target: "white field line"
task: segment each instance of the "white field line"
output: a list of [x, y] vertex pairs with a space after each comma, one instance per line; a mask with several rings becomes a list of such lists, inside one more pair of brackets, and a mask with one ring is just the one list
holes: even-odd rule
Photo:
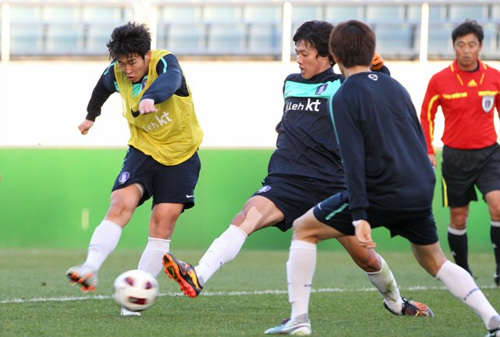
[[[0, 304], [21, 303], [55, 302], [81, 301], [82, 300], [107, 300], [113, 297], [109, 295], [88, 295], [90, 296], [60, 297], [34, 298], [28, 299], [24, 298], [1, 300]], [[222, 292], [202, 292], [199, 296], [242, 296], [265, 295], [276, 295], [287, 294], [287, 290], [260, 290], [256, 291], [244, 291]], [[312, 290], [313, 293], [331, 293], [354, 292], [370, 292], [377, 290], [374, 288], [359, 288], [355, 289], [337, 288], [321, 288]], [[438, 287], [431, 287], [418, 286], [414, 287], [410, 287], [402, 288], [401, 291], [417, 291], [440, 290], [446, 290], [444, 286]], [[175, 297], [184, 296], [184, 294], [179, 292], [172, 292], [168, 293], [162, 293], [158, 296], [165, 297]], [[482, 289], [492, 289], [497, 288], [494, 286], [483, 286]]]

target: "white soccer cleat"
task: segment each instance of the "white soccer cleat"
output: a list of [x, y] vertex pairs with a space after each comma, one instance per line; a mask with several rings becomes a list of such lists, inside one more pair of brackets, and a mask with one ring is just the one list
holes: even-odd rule
[[279, 325], [275, 327], [269, 329], [265, 331], [265, 334], [277, 334], [290, 335], [307, 336], [312, 334], [311, 325], [306, 314], [305, 314], [293, 319], [286, 319]]
[[122, 306], [120, 315], [123, 316], [130, 317], [137, 316], [141, 316], [141, 313], [136, 311], [131, 311]]
[[500, 337], [500, 316], [493, 316], [490, 320], [488, 324], [488, 327], [493, 327], [493, 329], [490, 329], [488, 333], [485, 337]]

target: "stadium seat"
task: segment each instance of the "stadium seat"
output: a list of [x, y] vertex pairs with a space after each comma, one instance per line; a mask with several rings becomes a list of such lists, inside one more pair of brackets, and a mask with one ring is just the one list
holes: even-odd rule
[[108, 50], [106, 44], [109, 40], [111, 36], [112, 31], [116, 26], [113, 24], [93, 23], [95, 24], [87, 24], [85, 39], [84, 49], [86, 54], [95, 55], [108, 55]]
[[366, 16], [365, 20], [370, 23], [378, 23], [383, 22], [381, 23], [396, 22], [404, 22], [405, 18], [405, 5], [368, 5], [366, 9]]
[[203, 13], [203, 23], [240, 23], [242, 20], [242, 6], [229, 6], [209, 5], [205, 5]]
[[323, 20], [324, 17], [323, 12], [323, 5], [294, 5], [292, 8], [292, 22], [295, 28], [295, 29], [303, 23], [303, 22], [313, 20]]
[[358, 20], [364, 20], [364, 14], [363, 7], [355, 5], [328, 5], [325, 10], [325, 20], [330, 22], [333, 24], [344, 21], [353, 19]]
[[271, 24], [254, 24], [249, 27], [248, 49], [248, 53], [252, 55], [266, 55], [276, 57], [280, 56], [281, 48], [281, 36], [282, 34], [281, 29], [278, 29], [277, 25]]
[[278, 5], [270, 6], [264, 6], [248, 5], [243, 7], [243, 22], [249, 24], [260, 24], [258, 23], [273, 24], [280, 23], [282, 19], [282, 7]]
[[39, 54], [41, 50], [42, 40], [42, 35], [43, 25], [35, 23], [30, 24], [26, 23], [11, 23], [10, 32], [10, 51], [12, 55], [19, 56], [30, 56]]
[[241, 55], [245, 48], [245, 42], [246, 30], [244, 25], [240, 24], [212, 24], [208, 26], [207, 53], [215, 53], [223, 56], [228, 55]]
[[205, 30], [203, 24], [189, 24], [185, 25], [177, 24], [173, 24], [167, 25], [161, 27], [162, 32], [158, 29], [157, 35], [165, 38], [158, 41], [157, 46], [159, 48], [164, 48], [177, 55], [182, 54], [194, 55], [202, 53], [205, 43]]
[[158, 20], [160, 24], [165, 24], [184, 23], [182, 24], [191, 23], [198, 23], [201, 19], [201, 15], [202, 11], [201, 6], [192, 5], [188, 6], [169, 6], [168, 5], [160, 8], [158, 12]]
[[463, 21], [466, 19], [473, 19], [479, 22], [485, 22], [488, 18], [488, 6], [480, 4], [476, 5], [467, 5], [451, 4], [449, 8], [449, 19], [454, 22], [458, 23]]
[[82, 46], [83, 30], [81, 25], [75, 24], [71, 25], [63, 24], [51, 24], [47, 26], [44, 49], [44, 53], [51, 55], [57, 54], [58, 55], [73, 55], [82, 53], [83, 49]]
[[376, 34], [377, 40], [377, 51], [384, 55], [392, 55], [401, 58], [416, 58], [418, 54], [416, 46], [416, 25], [405, 23], [378, 23], [373, 28]]

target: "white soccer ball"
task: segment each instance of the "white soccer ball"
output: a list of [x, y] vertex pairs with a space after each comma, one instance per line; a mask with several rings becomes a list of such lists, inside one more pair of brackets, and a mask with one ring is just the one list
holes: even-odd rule
[[114, 292], [113, 297], [118, 304], [121, 305], [127, 309], [133, 311], [142, 311], [152, 306], [159, 294], [159, 286], [155, 277], [145, 271], [137, 270], [130, 270], [123, 273], [116, 278], [114, 282]]

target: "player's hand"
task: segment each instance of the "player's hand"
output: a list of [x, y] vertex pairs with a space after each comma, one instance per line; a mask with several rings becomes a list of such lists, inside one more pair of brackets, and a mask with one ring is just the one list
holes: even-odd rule
[[144, 114], [142, 115], [148, 114], [153, 112], [157, 112], [157, 110], [155, 106], [154, 105], [155, 103], [153, 99], [143, 99], [142, 101], [141, 99], [139, 106], [139, 110], [140, 114]]
[[94, 123], [95, 122], [87, 119], [85, 119], [78, 127], [82, 135], [86, 135], [91, 127], [93, 126]]
[[369, 249], [374, 248], [376, 247], [376, 243], [372, 241], [371, 231], [371, 227], [369, 223], [365, 220], [359, 220], [352, 222], [355, 227], [355, 234], [357, 239], [361, 246], [362, 246]]
[[434, 169], [435, 167], [436, 169], [437, 163], [436, 155], [434, 154], [429, 154], [429, 158]]
[[380, 54], [376, 51], [375, 51], [374, 55], [370, 69], [374, 71], [377, 71], [381, 69], [384, 65], [384, 60]]

